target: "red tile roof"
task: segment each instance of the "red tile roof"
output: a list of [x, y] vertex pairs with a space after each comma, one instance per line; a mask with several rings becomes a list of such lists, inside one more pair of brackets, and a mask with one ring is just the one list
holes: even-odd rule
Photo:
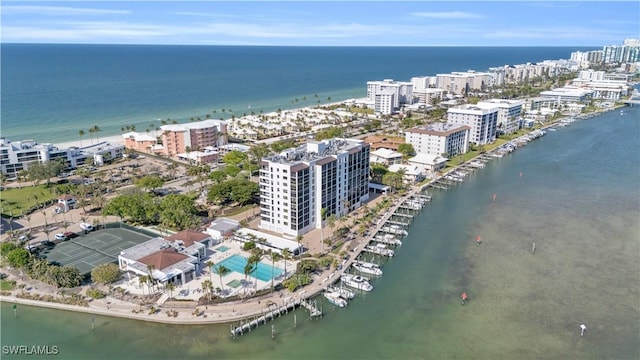
[[148, 265], [152, 265], [155, 269], [160, 270], [164, 269], [181, 261], [189, 257], [185, 254], [179, 253], [173, 248], [168, 248], [146, 256], [138, 260], [141, 263]]
[[200, 232], [193, 230], [184, 230], [164, 239], [171, 241], [175, 241], [180, 240], [184, 242], [184, 247], [188, 247], [192, 245], [196, 242], [201, 242], [201, 241], [210, 237], [208, 234]]

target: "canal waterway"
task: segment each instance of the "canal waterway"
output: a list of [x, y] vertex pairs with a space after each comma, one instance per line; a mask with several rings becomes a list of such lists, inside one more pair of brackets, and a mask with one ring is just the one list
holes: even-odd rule
[[[56, 345], [63, 359], [105, 358], [158, 359], [224, 358], [299, 359], [555, 359], [566, 358], [593, 359], [640, 359], [640, 186], [640, 107], [605, 113], [552, 132], [505, 157], [490, 162], [461, 185], [446, 192], [435, 191], [432, 200], [415, 219], [394, 258], [383, 262], [384, 276], [372, 281], [374, 291], [358, 295], [345, 309], [338, 309], [317, 298], [325, 313], [322, 319], [305, 321], [308, 311], [296, 311], [297, 328], [293, 329], [293, 313], [235, 339], [230, 338], [229, 325], [180, 326], [146, 323], [132, 320], [95, 316], [95, 330], [91, 330], [92, 315], [21, 306], [15, 318], [10, 304], [2, 304], [2, 345]], [[460, 302], [460, 293], [467, 292], [470, 300], [464, 307]], [[586, 324], [585, 336], [580, 336], [580, 324]], [[272, 323], [278, 335], [272, 340]], [[482, 245], [476, 245], [476, 237], [481, 235]], [[20, 358], [3, 354], [2, 359]]]

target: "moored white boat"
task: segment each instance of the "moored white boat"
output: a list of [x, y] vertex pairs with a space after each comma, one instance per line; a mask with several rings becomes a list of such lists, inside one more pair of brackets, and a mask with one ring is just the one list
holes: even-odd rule
[[347, 306], [347, 300], [343, 299], [338, 292], [324, 292], [323, 295], [328, 301], [337, 306], [342, 308]]
[[376, 264], [368, 262], [360, 261], [356, 260], [352, 265], [355, 269], [363, 273], [371, 274], [372, 275], [381, 276], [383, 273], [381, 269]]
[[352, 291], [348, 289], [341, 287], [335, 287], [329, 286], [331, 287], [327, 287], [327, 291], [337, 293], [343, 298], [349, 300], [354, 298], [356, 294]]
[[374, 246], [371, 245], [365, 246], [364, 251], [370, 252], [376, 254], [384, 256], [393, 257], [395, 253], [393, 249], [388, 249], [385, 244], [384, 244], [379, 243]]
[[369, 292], [373, 290], [373, 286], [368, 282], [368, 278], [357, 275], [349, 274], [343, 274], [341, 278], [345, 285], [361, 290]]

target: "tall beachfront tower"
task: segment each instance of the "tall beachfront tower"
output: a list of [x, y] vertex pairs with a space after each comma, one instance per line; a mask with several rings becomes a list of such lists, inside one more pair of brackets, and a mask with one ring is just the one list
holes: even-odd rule
[[325, 218], [333, 214], [338, 218], [358, 208], [368, 200], [369, 167], [370, 145], [361, 140], [353, 139], [334, 138], [322, 141], [311, 141], [299, 147], [286, 150], [277, 155], [262, 159], [260, 166], [260, 184], [261, 228], [283, 234], [294, 236], [303, 234], [313, 229], [322, 227], [322, 214], [325, 213]]
[[496, 137], [498, 114], [498, 107], [484, 107], [468, 104], [457, 107], [448, 109], [447, 113], [448, 117], [447, 124], [465, 125], [470, 127], [469, 141], [478, 145], [483, 145], [491, 143], [495, 141]]

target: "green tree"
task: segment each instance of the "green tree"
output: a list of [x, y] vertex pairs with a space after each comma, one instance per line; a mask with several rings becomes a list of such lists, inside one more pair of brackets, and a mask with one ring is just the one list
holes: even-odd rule
[[398, 146], [398, 152], [402, 154], [405, 160], [414, 155], [415, 155], [415, 151], [411, 143], [403, 143]]
[[227, 178], [227, 174], [223, 171], [219, 170], [213, 170], [209, 175], [209, 179], [213, 181], [217, 184], [219, 184], [223, 182]]
[[21, 247], [18, 247], [8, 252], [6, 258], [10, 266], [18, 268], [27, 268], [30, 262], [31, 258], [29, 251]]
[[243, 163], [248, 159], [248, 155], [244, 153], [237, 150], [232, 150], [223, 156], [223, 161], [225, 164], [238, 166], [242, 163]]
[[382, 183], [382, 179], [384, 175], [388, 173], [388, 169], [385, 165], [377, 163], [373, 163], [370, 165], [370, 169], [372, 181], [378, 183]]
[[163, 186], [164, 182], [165, 181], [161, 178], [157, 176], [147, 176], [140, 178], [135, 181], [135, 185], [143, 189], [148, 190], [154, 190]]
[[122, 274], [117, 264], [111, 263], [106, 263], [96, 266], [91, 272], [91, 278], [94, 283], [101, 284], [110, 284], [120, 279]]

